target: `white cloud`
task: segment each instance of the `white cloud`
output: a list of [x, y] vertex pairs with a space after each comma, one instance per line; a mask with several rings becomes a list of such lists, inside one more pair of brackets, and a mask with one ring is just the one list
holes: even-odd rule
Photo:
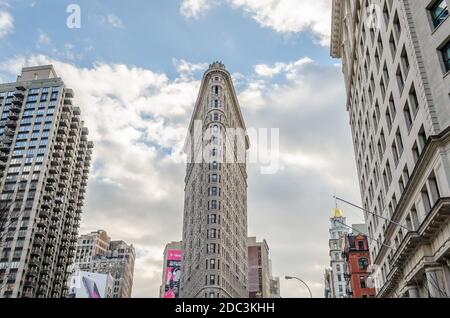
[[313, 62], [311, 58], [306, 57], [297, 61], [289, 63], [278, 62], [273, 66], [265, 64], [260, 64], [255, 66], [255, 73], [262, 77], [272, 77], [281, 73], [285, 73], [288, 78], [293, 79], [296, 75], [300, 68], [305, 65]]
[[177, 72], [183, 75], [191, 75], [195, 73], [195, 72], [204, 71], [207, 69], [208, 65], [207, 63], [191, 63], [183, 59], [177, 59], [175, 58], [171, 60]]
[[102, 15], [98, 17], [98, 22], [103, 25], [108, 25], [114, 28], [120, 29], [124, 29], [125, 27], [125, 25], [121, 19], [116, 15], [112, 13], [111, 13], [104, 16]]
[[211, 2], [212, 0], [182, 0], [181, 4], [180, 11], [185, 17], [190, 18], [196, 18], [202, 13], [206, 11], [210, 8]]
[[[0, 78], [15, 77], [22, 66], [54, 63], [57, 72], [75, 92], [75, 103], [80, 106], [92, 139], [95, 143], [93, 168], [90, 177], [82, 224], [82, 232], [103, 228], [115, 239], [122, 239], [135, 245], [138, 253], [133, 290], [134, 297], [157, 297], [161, 281], [162, 253], [166, 242], [181, 239], [184, 193], [185, 164], [180, 160], [181, 149], [200, 84], [200, 74], [184, 77], [185, 72], [200, 71], [200, 67], [185, 60], [177, 60], [179, 75], [171, 80], [164, 74], [137, 67], [101, 63], [82, 68], [43, 56], [30, 56], [0, 62]], [[324, 269], [328, 263], [328, 219], [334, 203], [331, 198], [334, 193], [355, 202], [359, 201], [351, 140], [345, 108], [345, 93], [340, 70], [333, 66], [321, 66], [304, 57], [295, 61], [280, 62], [257, 68], [250, 74], [232, 73], [242, 87], [238, 91], [240, 104], [248, 127], [280, 128], [280, 146], [282, 170], [276, 175], [262, 176], [258, 167], [249, 164], [249, 187], [248, 214], [249, 233], [268, 240], [275, 275], [299, 275], [310, 284], [315, 296], [323, 296], [321, 263]], [[308, 296], [295, 285], [282, 280], [282, 297]], [[360, 221], [358, 212], [352, 215], [346, 210], [349, 221]], [[283, 77], [268, 76], [274, 72]], [[264, 68], [276, 70], [264, 73]]]
[[294, 33], [303, 32], [309, 30], [313, 31], [319, 38], [320, 42], [325, 45], [329, 44], [331, 13], [331, 0], [317, 0], [313, 1], [309, 0], [226, 0], [237, 8], [241, 8], [247, 12], [260, 24], [265, 27], [269, 27], [278, 32], [285, 33]]
[[51, 44], [51, 39], [47, 33], [40, 29], [38, 29], [38, 33], [37, 46], [38, 48], [43, 46], [47, 46]]
[[263, 27], [268, 27], [280, 33], [298, 33], [308, 31], [312, 31], [321, 45], [329, 45], [330, 34], [331, 8], [332, 0], [317, 0], [313, 1], [309, 0], [218, 0], [211, 3], [204, 0], [182, 0], [181, 9], [182, 14], [190, 18], [197, 17], [209, 9], [214, 3], [224, 3], [230, 5], [234, 8], [242, 9]]
[[0, 38], [2, 38], [13, 32], [14, 28], [14, 20], [11, 14], [5, 11], [0, 11]]
[[107, 17], [107, 20], [109, 24], [115, 28], [124, 28], [124, 24], [120, 18], [113, 14], [109, 14]]

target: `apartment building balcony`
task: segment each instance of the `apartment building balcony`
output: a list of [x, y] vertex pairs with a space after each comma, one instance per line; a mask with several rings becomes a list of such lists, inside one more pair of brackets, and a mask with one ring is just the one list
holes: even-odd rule
[[64, 145], [65, 147], [64, 143], [60, 142], [56, 142], [54, 146], [54, 149], [57, 150], [64, 150]]
[[46, 228], [47, 224], [47, 219], [41, 218], [39, 218], [36, 223], [37, 227], [40, 228]]
[[57, 275], [55, 276], [53, 281], [54, 285], [61, 285], [64, 281], [64, 276], [62, 275]]
[[22, 294], [22, 297], [25, 298], [34, 298], [34, 294], [33, 290], [24, 290]]
[[13, 138], [15, 134], [15, 130], [9, 129], [10, 128], [5, 128], [3, 134], [6, 136]]
[[48, 233], [48, 237], [51, 239], [56, 238], [58, 236], [57, 227], [56, 228], [50, 229]]
[[67, 172], [64, 172], [60, 174], [60, 179], [66, 181], [68, 180], [70, 176], [69, 175]]
[[47, 182], [51, 184], [55, 183], [56, 181], [55, 175], [57, 174], [49, 174], [47, 177]]
[[47, 246], [52, 248], [56, 247], [57, 243], [57, 240], [55, 239], [51, 239], [47, 241]]
[[37, 278], [39, 275], [39, 271], [37, 269], [33, 268], [34, 269], [29, 269], [26, 273], [27, 276], [33, 278]]
[[57, 261], [57, 266], [65, 266], [67, 263], [67, 257], [62, 255], [62, 256], [59, 257]]
[[17, 114], [19, 114], [20, 113], [22, 108], [16, 105], [12, 105], [9, 110], [11, 110], [9, 111]]
[[45, 250], [44, 255], [47, 256], [51, 256], [55, 254], [56, 250], [54, 247], [49, 247]]
[[31, 250], [30, 255], [33, 256], [39, 257], [42, 256], [43, 252], [43, 249], [40, 247], [34, 246]]
[[13, 137], [5, 136], [2, 139], [2, 143], [8, 146], [11, 146], [13, 142]]
[[69, 136], [73, 137], [77, 137], [78, 135], [78, 129], [76, 127], [72, 127], [72, 123], [71, 126], [71, 127], [69, 131]]
[[16, 121], [19, 119], [19, 114], [15, 112], [10, 111], [8, 115], [8, 119]]
[[50, 201], [52, 199], [53, 195], [53, 193], [46, 191], [44, 191], [43, 195], [43, 199], [47, 201]]
[[49, 210], [51, 207], [52, 202], [49, 200], [44, 200], [41, 204], [41, 208], [44, 210]]
[[81, 115], [81, 111], [80, 107], [76, 106], [74, 107], [73, 108], [73, 113], [75, 116], [79, 116]]
[[13, 96], [19, 99], [24, 99], [25, 96], [23, 91], [16, 91]]
[[63, 101], [64, 105], [72, 106], [73, 104], [73, 102], [71, 98], [68, 97], [63, 99], [65, 100]]
[[66, 128], [66, 135], [68, 130], [69, 124], [69, 120], [65, 118], [62, 118], [59, 123], [59, 129], [64, 128]]
[[52, 157], [60, 161], [63, 157], [64, 155], [64, 151], [60, 150], [54, 150]]
[[68, 151], [66, 151], [65, 155], [66, 159], [72, 160], [74, 159], [74, 155], [75, 155], [73, 150], [73, 146], [72, 149], [68, 149]]
[[74, 143], [68, 142], [66, 146], [66, 150], [71, 151], [75, 150]]
[[59, 132], [56, 136], [56, 141], [59, 143], [65, 143], [66, 141], [66, 137], [67, 139], [66, 135], [62, 134], [59, 134]]
[[44, 246], [45, 244], [44, 240], [40, 237], [35, 237], [33, 241], [33, 246], [38, 248]]
[[17, 87], [16, 85], [16, 90], [19, 91], [23, 92], [27, 90], [26, 89], [23, 85], [18, 85]]
[[60, 215], [58, 214], [62, 211], [63, 205], [61, 204], [56, 204], [53, 209], [55, 215]]
[[6, 123], [6, 125], [8, 128], [15, 129], [17, 126], [17, 122], [13, 120], [8, 120]]
[[10, 150], [10, 146], [6, 144], [2, 143], [1, 142], [0, 151], [5, 154], [9, 154]]
[[66, 188], [67, 186], [67, 179], [60, 179], [58, 183], [58, 187], [61, 188]]
[[[68, 173], [70, 170], [70, 166], [66, 164], [65, 164], [61, 167], [61, 171], [65, 173]], [[66, 161], [65, 159], [64, 162]]]
[[37, 257], [32, 257], [31, 259], [30, 257], [29, 263], [28, 261], [29, 266], [34, 267], [39, 267], [41, 263], [41, 259]]
[[73, 89], [69, 88], [67, 88], [63, 91], [65, 92], [65, 97], [69, 98], [73, 98], [74, 97], [74, 93]]
[[48, 285], [50, 281], [49, 277], [50, 273], [50, 269], [49, 267], [45, 267], [41, 269], [41, 275], [39, 280], [39, 284], [41, 285], [48, 286]]
[[58, 211], [55, 211], [55, 208], [54, 211], [51, 216], [51, 220], [54, 222], [60, 220], [62, 215], [61, 211], [60, 210], [62, 209], [58, 209]]
[[46, 232], [45, 228], [37, 228], [35, 234], [35, 236], [40, 238], [45, 237], [46, 233]]
[[56, 190], [56, 186], [55, 188], [54, 184], [49, 184], [48, 182], [45, 186], [45, 190], [48, 192], [53, 194]]
[[77, 183], [81, 181], [80, 175], [79, 172], [73, 176], [73, 182], [76, 182]]
[[77, 135], [80, 127], [80, 122], [78, 117], [73, 117], [72, 120], [70, 127], [71, 129], [71, 133], [75, 136]]
[[50, 230], [53, 231], [57, 230], [58, 229], [58, 225], [57, 221], [52, 221], [49, 226]]
[[37, 279], [35, 278], [30, 278], [32, 277], [25, 279], [24, 286], [25, 288], [29, 288], [34, 289], [37, 287]]
[[60, 267], [62, 266], [58, 267], [55, 270], [55, 275], [61, 275], [63, 278], [66, 272], [64, 268], [65, 267]]
[[12, 104], [14, 105], [21, 106], [23, 103], [23, 99], [21, 98], [14, 97], [12, 100]]
[[78, 141], [77, 140], [76, 136], [74, 136], [70, 135], [68, 138], [68, 143], [73, 144], [74, 144]]
[[52, 257], [46, 256], [48, 257], [44, 257], [42, 263], [44, 266], [41, 270], [42, 274], [47, 275], [51, 274], [50, 273], [50, 267], [49, 267], [53, 262], [53, 261]]

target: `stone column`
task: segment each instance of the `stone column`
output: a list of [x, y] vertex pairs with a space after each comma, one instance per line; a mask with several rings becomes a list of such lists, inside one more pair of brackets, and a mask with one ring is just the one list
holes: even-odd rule
[[445, 278], [443, 269], [441, 266], [425, 268], [427, 284], [429, 292], [431, 298], [446, 298], [450, 296], [450, 295], [445, 282]]

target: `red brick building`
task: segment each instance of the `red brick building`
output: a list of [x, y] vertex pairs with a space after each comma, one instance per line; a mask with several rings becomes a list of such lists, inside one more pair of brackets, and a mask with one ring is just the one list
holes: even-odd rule
[[368, 288], [368, 275], [369, 277], [368, 269], [370, 262], [370, 257], [367, 237], [365, 235], [357, 234], [350, 234], [346, 236], [344, 252], [348, 267], [348, 277], [347, 277], [349, 289], [347, 292], [349, 297], [354, 298], [374, 298], [376, 294], [375, 288]]

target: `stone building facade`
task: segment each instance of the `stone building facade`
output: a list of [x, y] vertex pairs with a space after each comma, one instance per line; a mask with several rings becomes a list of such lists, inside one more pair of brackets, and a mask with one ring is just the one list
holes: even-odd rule
[[[247, 216], [247, 177], [245, 155], [249, 145], [248, 138], [245, 134], [245, 125], [230, 74], [222, 63], [214, 62], [205, 73], [189, 128], [189, 135], [186, 145], [188, 161], [185, 182], [185, 196], [183, 226], [183, 251], [181, 297], [197, 298], [202, 297], [215, 298], [248, 297]], [[228, 132], [236, 130], [240, 131], [236, 138], [227, 138]]]
[[448, 14], [447, 0], [379, 0], [367, 1], [333, 0], [331, 51], [332, 56], [341, 59], [346, 86], [347, 108], [350, 119], [362, 199], [369, 236], [377, 240], [370, 244], [370, 254], [374, 267], [378, 297], [447, 297], [450, 293], [450, 132], [450, 21]]

